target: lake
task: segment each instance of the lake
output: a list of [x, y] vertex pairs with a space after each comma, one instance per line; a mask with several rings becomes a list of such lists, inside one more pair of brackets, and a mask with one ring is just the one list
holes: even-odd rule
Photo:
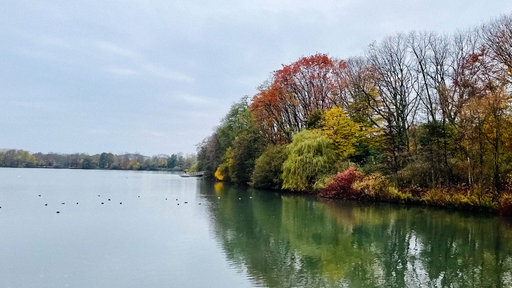
[[150, 172], [84, 170], [19, 169], [2, 168], [0, 174], [0, 287], [292, 287], [512, 287], [512, 228], [509, 222], [494, 216], [475, 215], [443, 210], [382, 204], [364, 204], [318, 200], [312, 197], [289, 195], [204, 181], [194, 178], [182, 178], [175, 174]]

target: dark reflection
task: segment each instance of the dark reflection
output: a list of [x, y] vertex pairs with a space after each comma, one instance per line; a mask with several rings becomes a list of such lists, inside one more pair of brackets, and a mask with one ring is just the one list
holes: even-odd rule
[[216, 236], [228, 259], [236, 268], [247, 271], [256, 286], [277, 287], [509, 287], [512, 282], [512, 231], [509, 225], [495, 217], [473, 216], [439, 210], [422, 208], [406, 208], [383, 204], [364, 204], [323, 201], [301, 196], [286, 195], [265, 191], [202, 182], [200, 189], [201, 196], [207, 200]]

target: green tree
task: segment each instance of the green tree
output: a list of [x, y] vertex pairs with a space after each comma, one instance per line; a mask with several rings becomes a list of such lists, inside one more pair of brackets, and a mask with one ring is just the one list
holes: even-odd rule
[[281, 188], [283, 182], [281, 178], [282, 172], [283, 172], [282, 168], [283, 164], [286, 159], [286, 150], [284, 145], [271, 145], [266, 147], [264, 151], [258, 158], [255, 162], [255, 165], [252, 178], [252, 182], [255, 188], [264, 188], [277, 189]]
[[171, 155], [167, 161], [167, 168], [172, 170], [173, 169], [177, 166], [178, 158], [179, 157], [175, 154], [171, 154]]
[[114, 155], [111, 153], [101, 153], [98, 165], [100, 169], [111, 169], [114, 162]]
[[419, 125], [416, 129], [412, 130], [417, 140], [414, 157], [406, 167], [399, 172], [400, 180], [400, 184], [417, 185], [425, 187], [439, 187], [442, 185], [448, 185], [455, 178], [450, 167], [447, 162], [452, 159], [446, 157], [454, 154], [457, 149], [454, 143], [455, 135], [455, 128], [448, 124], [437, 121], [431, 121], [424, 124]]
[[95, 160], [93, 156], [83, 154], [79, 156], [83, 159], [81, 159], [81, 168], [84, 169], [94, 169], [98, 168], [98, 162], [96, 161]]
[[232, 160], [229, 168], [231, 180], [232, 182], [240, 184], [246, 184], [250, 182], [254, 167], [255, 161], [260, 154], [263, 147], [262, 140], [254, 130], [241, 134], [237, 136], [232, 145]]
[[248, 97], [243, 97], [240, 101], [233, 104], [227, 114], [222, 120], [220, 125], [216, 131], [218, 135], [220, 144], [220, 148], [224, 153], [229, 146], [230, 146], [237, 136], [248, 129], [248, 128], [253, 126], [251, 113], [249, 109], [248, 101]]
[[252, 129], [253, 124], [252, 116], [248, 104], [248, 97], [243, 97], [240, 101], [233, 104], [227, 114], [222, 120], [219, 126], [211, 136], [204, 140], [198, 147], [197, 159], [198, 163], [198, 169], [205, 171], [207, 176], [212, 177], [220, 164], [223, 163], [223, 158], [227, 150], [233, 143], [237, 136]]
[[295, 191], [309, 191], [321, 188], [325, 179], [333, 172], [336, 161], [336, 153], [334, 149], [332, 141], [316, 130], [305, 130], [294, 135], [292, 142], [287, 147], [287, 158], [283, 164], [283, 172], [282, 176], [283, 180], [283, 189]]

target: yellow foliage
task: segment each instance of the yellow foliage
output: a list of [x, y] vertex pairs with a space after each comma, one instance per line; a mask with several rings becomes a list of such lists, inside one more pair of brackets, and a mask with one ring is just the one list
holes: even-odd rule
[[224, 157], [224, 162], [219, 165], [214, 174], [214, 176], [217, 180], [222, 181], [230, 181], [230, 167], [231, 167], [233, 163], [232, 149], [230, 146], [226, 151]]
[[221, 169], [221, 167], [217, 168], [214, 174], [215, 178], [220, 181], [223, 181], [225, 177], [222, 172]]
[[362, 136], [362, 127], [357, 123], [348, 118], [341, 108], [337, 107], [325, 112], [322, 123], [322, 131], [334, 144], [336, 153], [343, 158], [347, 158], [355, 153], [355, 145]]

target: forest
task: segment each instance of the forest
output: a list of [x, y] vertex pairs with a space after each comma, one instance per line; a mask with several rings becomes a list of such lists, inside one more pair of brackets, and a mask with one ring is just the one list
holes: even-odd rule
[[510, 215], [512, 210], [512, 105], [512, 15], [505, 15], [474, 28], [449, 35], [426, 32], [399, 33], [370, 44], [364, 55], [341, 59], [320, 53], [303, 57], [274, 71], [269, 79], [263, 82], [255, 95], [243, 97], [232, 106], [213, 133], [198, 145], [197, 168], [216, 180], [257, 187], [313, 194], [323, 197], [371, 201], [386, 201], [500, 212]]
[[136, 153], [128, 153], [119, 155], [111, 153], [104, 152], [100, 154], [90, 155], [83, 153], [64, 154], [54, 153], [32, 153], [28, 151], [15, 149], [0, 150], [0, 167], [23, 168], [44, 168], [67, 169], [97, 169], [120, 170], [139, 170], [162, 171], [182, 171], [190, 169], [194, 169], [195, 155], [184, 155], [180, 153], [168, 155], [146, 156]]

